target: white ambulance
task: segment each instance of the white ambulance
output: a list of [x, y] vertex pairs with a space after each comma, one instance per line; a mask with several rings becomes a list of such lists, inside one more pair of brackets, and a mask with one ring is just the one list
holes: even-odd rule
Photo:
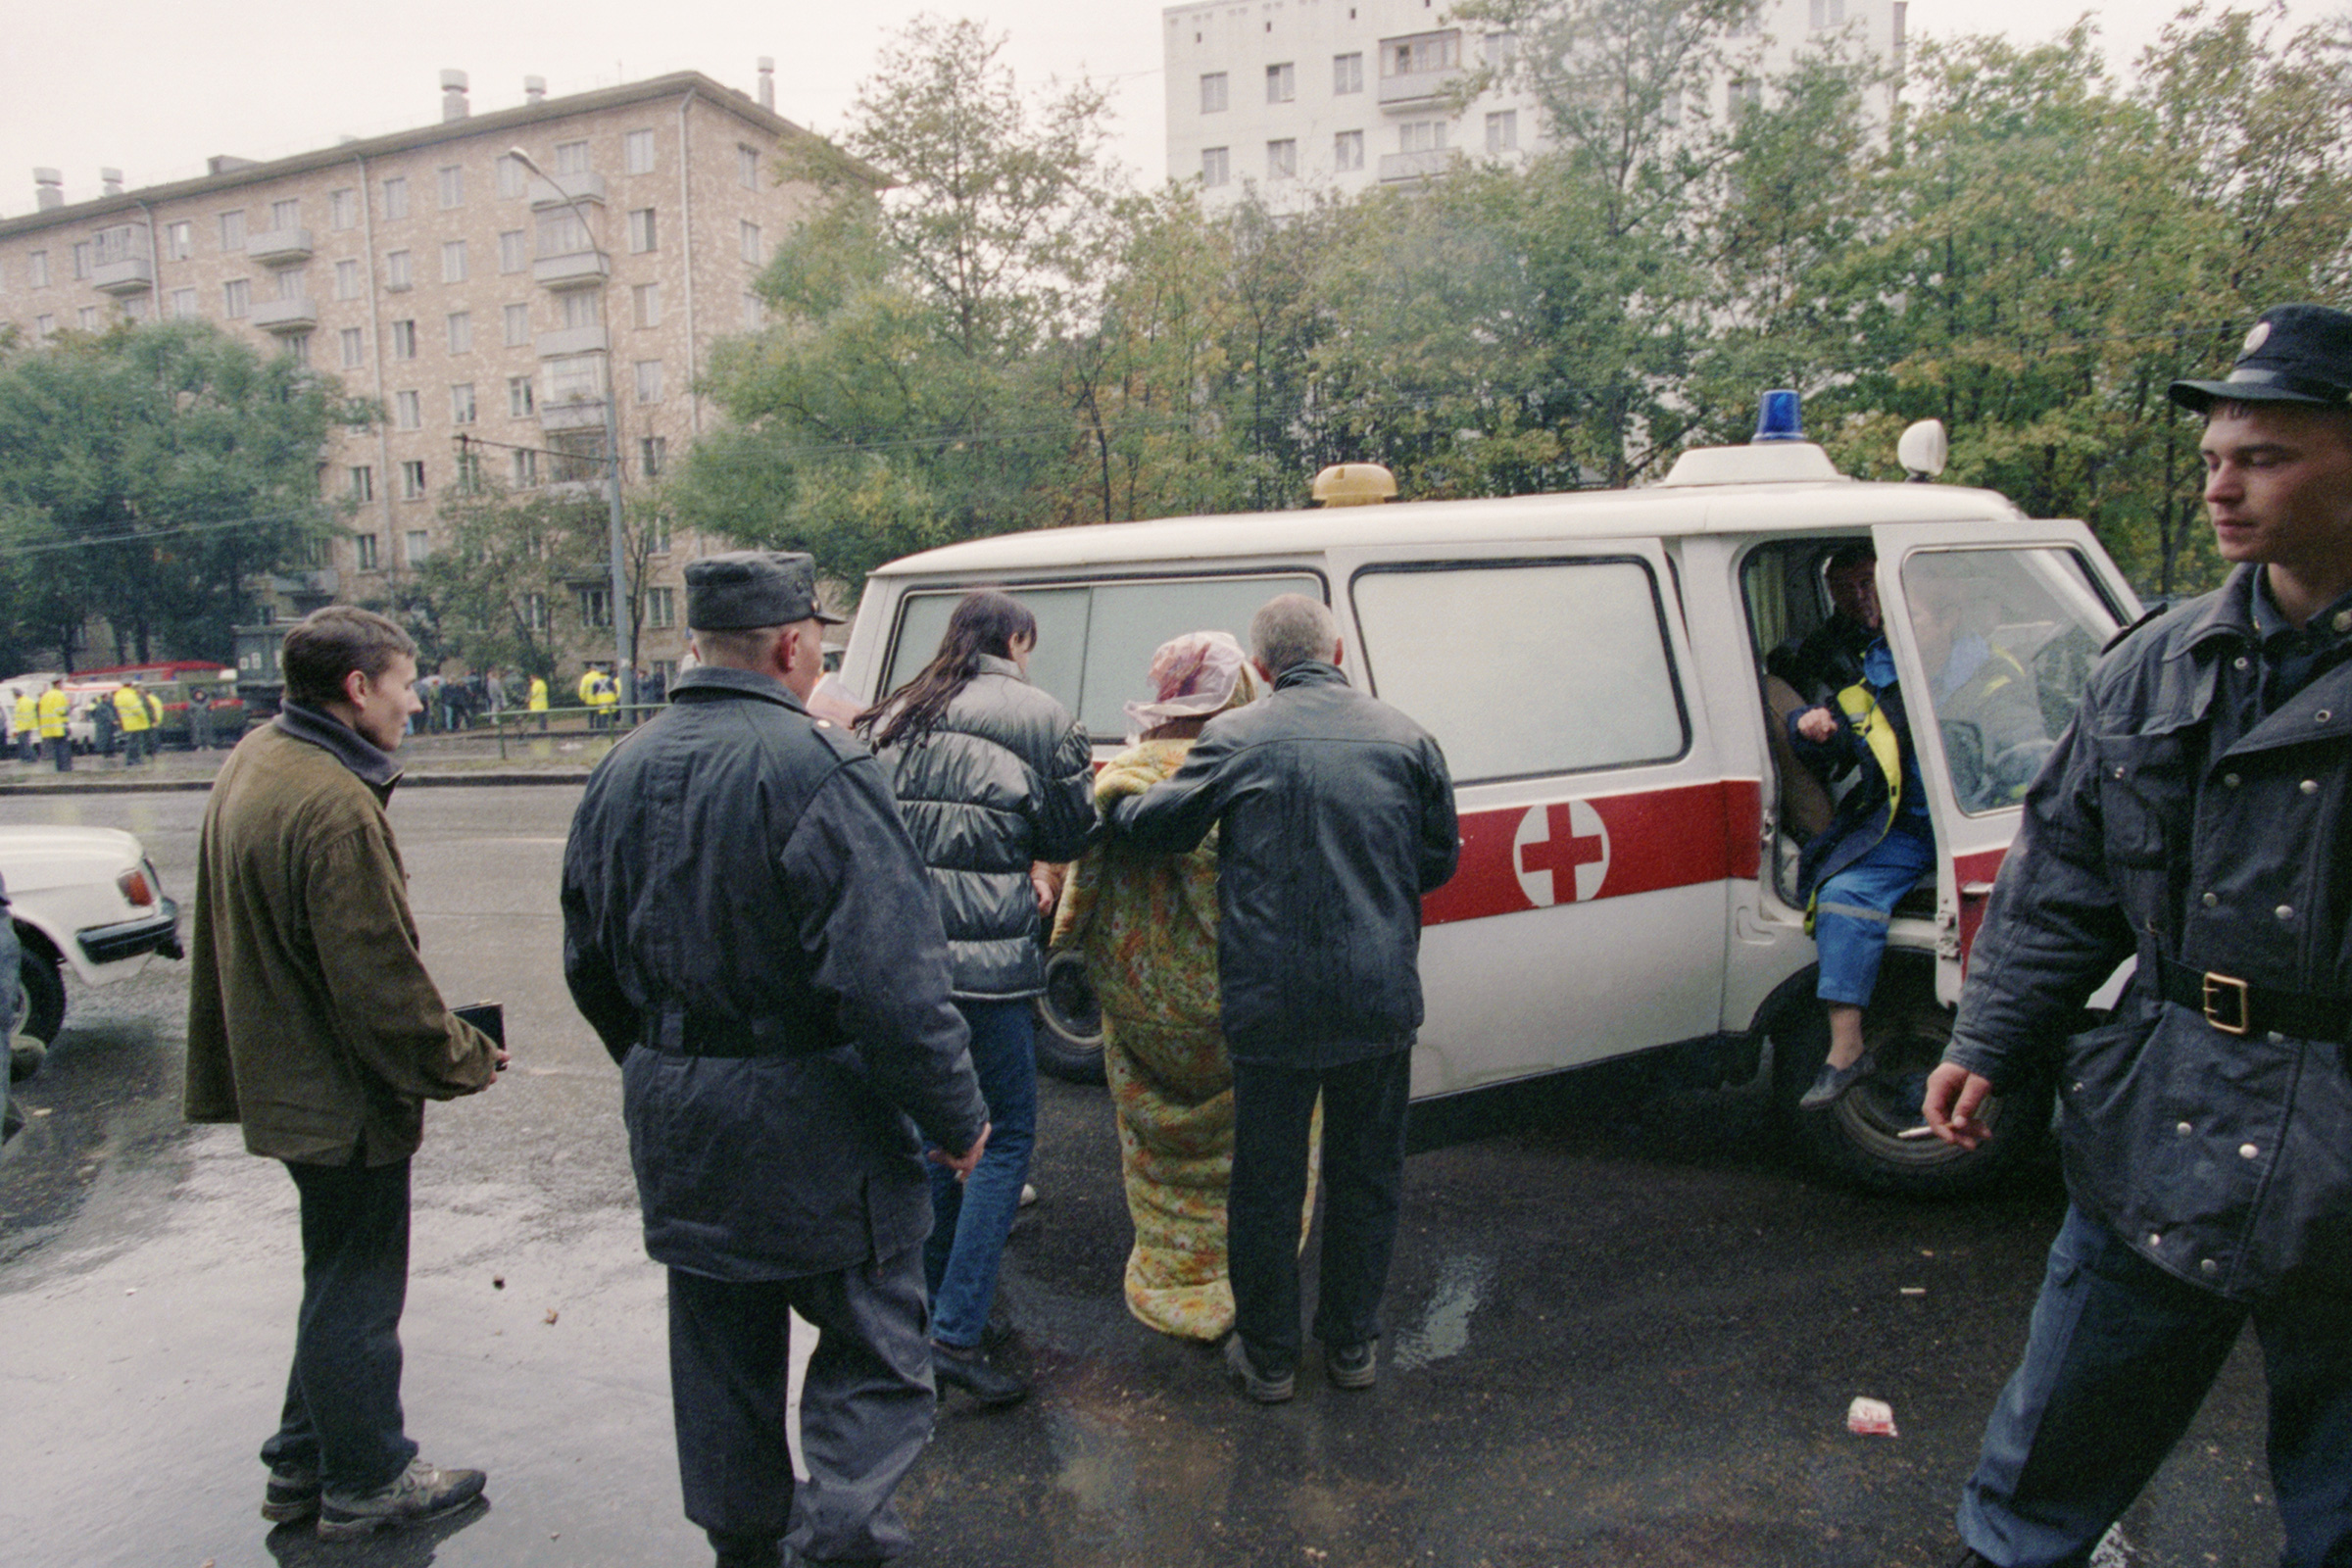
[[[1103, 760], [1121, 747], [1123, 702], [1140, 694], [1152, 649], [1178, 632], [1219, 627], [1244, 639], [1252, 613], [1278, 592], [1314, 594], [1339, 617], [1349, 680], [1422, 722], [1442, 743], [1456, 784], [1463, 849], [1458, 875], [1425, 901], [1422, 968], [1428, 1014], [1412, 1061], [1416, 1120], [1431, 1120], [1535, 1078], [1637, 1054], [1670, 1052], [1698, 1082], [1733, 1084], [1769, 1070], [1780, 1101], [1814, 1153], [1867, 1186], [1927, 1193], [1976, 1187], [2030, 1152], [2049, 1123], [2048, 1086], [2012, 1093], [1996, 1109], [1996, 1137], [1973, 1154], [1921, 1136], [1920, 1088], [1939, 1054], [1985, 897], [2019, 820], [2022, 788], [2070, 718], [2095, 655], [2140, 612], [2131, 586], [2081, 522], [2033, 520], [1996, 493], [1933, 483], [1860, 483], [1838, 473], [1822, 449], [1784, 430], [1751, 446], [1690, 451], [1661, 484], [1638, 490], [1367, 506], [1081, 526], [976, 540], [899, 560], [869, 576], [840, 678], [868, 700], [904, 683], [933, 656], [956, 597], [980, 585], [1015, 593], [1039, 619], [1031, 678], [1082, 717]], [[1875, 546], [1878, 598], [1912, 719], [1939, 851], [1934, 876], [1899, 906], [1868, 1027], [1879, 1070], [1829, 1110], [1803, 1116], [1794, 1106], [1828, 1048], [1795, 875], [1799, 846], [1831, 808], [1822, 787], [1790, 763], [1781, 720], [1802, 699], [1766, 668], [1834, 612], [1824, 574], [1830, 557], [1860, 540]], [[1065, 956], [1054, 966], [1040, 1059], [1068, 1076], [1100, 1069], [1082, 975]], [[1948, 675], [1955, 636], [2013, 675], [1999, 723], [1989, 726]], [[1920, 480], [1942, 468], [1942, 431], [1932, 423], [1905, 434], [1903, 461]], [[1914, 617], [1927, 598], [1963, 608], [1960, 628]]]

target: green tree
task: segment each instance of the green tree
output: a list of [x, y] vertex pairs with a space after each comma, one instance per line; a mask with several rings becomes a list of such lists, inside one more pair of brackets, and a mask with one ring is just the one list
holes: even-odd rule
[[609, 507], [601, 497], [546, 490], [515, 492], [485, 479], [445, 491], [438, 509], [444, 534], [437, 550], [416, 569], [413, 599], [401, 609], [430, 664], [455, 657], [475, 669], [514, 669], [555, 680], [563, 648], [591, 634], [577, 609], [577, 586], [608, 580]]

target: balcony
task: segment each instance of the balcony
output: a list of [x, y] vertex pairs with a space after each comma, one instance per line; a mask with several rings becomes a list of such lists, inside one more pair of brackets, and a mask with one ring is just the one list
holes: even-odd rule
[[600, 398], [587, 398], [557, 403], [549, 402], [541, 404], [538, 410], [539, 420], [544, 433], [579, 429], [603, 430], [606, 416], [604, 400]]
[[154, 269], [152, 259], [141, 254], [96, 263], [92, 270], [91, 282], [99, 291], [118, 297], [139, 294], [151, 290], [154, 283]]
[[533, 212], [568, 207], [573, 199], [603, 205], [606, 199], [606, 185], [602, 176], [592, 173], [567, 173], [555, 180], [533, 176], [528, 182], [528, 196]]
[[562, 329], [538, 334], [535, 339], [536, 355], [542, 360], [582, 354], [606, 352], [608, 347], [607, 329], [602, 323]]
[[1456, 149], [1441, 148], [1405, 153], [1382, 155], [1378, 165], [1378, 178], [1383, 183], [1396, 183], [1429, 178], [1446, 172], [1456, 154]]
[[609, 256], [590, 250], [537, 259], [533, 267], [533, 279], [539, 286], [558, 291], [576, 288], [602, 286], [609, 278], [611, 264]]
[[253, 327], [273, 333], [288, 334], [312, 331], [318, 325], [316, 306], [308, 299], [277, 299], [253, 302], [249, 318]]
[[339, 574], [336, 568], [329, 566], [289, 572], [282, 571], [270, 574], [269, 583], [273, 592], [299, 599], [317, 598], [329, 600], [338, 592]]
[[245, 248], [247, 258], [260, 265], [273, 267], [297, 265], [309, 261], [314, 253], [312, 232], [306, 227], [289, 227], [247, 234]]
[[1439, 99], [1460, 79], [1463, 74], [1458, 68], [1446, 68], [1442, 70], [1412, 73], [1384, 77], [1379, 81], [1378, 101], [1385, 109], [1425, 108]]

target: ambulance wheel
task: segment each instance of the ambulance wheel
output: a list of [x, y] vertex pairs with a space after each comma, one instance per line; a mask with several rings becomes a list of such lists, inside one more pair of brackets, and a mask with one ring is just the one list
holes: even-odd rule
[[1935, 1000], [1933, 969], [1926, 963], [1898, 962], [1890, 956], [1865, 1018], [1865, 1041], [1877, 1059], [1877, 1069], [1829, 1107], [1805, 1112], [1797, 1104], [1829, 1054], [1829, 1027], [1823, 1004], [1810, 999], [1791, 1006], [1773, 1027], [1775, 1102], [1803, 1153], [1819, 1168], [1866, 1190], [1911, 1197], [1960, 1196], [1988, 1190], [2035, 1158], [2049, 1130], [2053, 1101], [2049, 1086], [2023, 1086], [1987, 1102], [1984, 1114], [1991, 1136], [1975, 1151], [1962, 1150], [1930, 1136], [1901, 1136], [1924, 1125], [1920, 1111], [1927, 1076], [1941, 1059], [1953, 1014]]
[[[66, 1006], [66, 992], [58, 959], [48, 952], [45, 944], [23, 939], [20, 966], [21, 992], [16, 1017], [11, 1022], [11, 1033], [29, 1036], [45, 1046], [54, 1042], [61, 1029]], [[24, 937], [24, 927], [19, 928], [20, 939]]]
[[1086, 974], [1083, 957], [1075, 952], [1066, 950], [1047, 956], [1044, 992], [1035, 1000], [1037, 1059], [1041, 1069], [1067, 1082], [1097, 1085], [1106, 1083], [1101, 1009]]

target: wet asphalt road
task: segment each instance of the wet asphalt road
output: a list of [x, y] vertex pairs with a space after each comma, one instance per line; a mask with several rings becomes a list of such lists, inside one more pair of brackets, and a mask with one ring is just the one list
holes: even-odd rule
[[[1526, 1125], [1411, 1159], [1378, 1388], [1362, 1395], [1328, 1388], [1310, 1358], [1291, 1406], [1249, 1407], [1223, 1386], [1213, 1350], [1161, 1339], [1127, 1317], [1117, 1288], [1129, 1236], [1103, 1093], [1046, 1081], [1036, 1182], [1045, 1197], [1015, 1230], [1000, 1307], [1019, 1330], [1005, 1359], [1037, 1385], [1026, 1406], [987, 1416], [953, 1396], [901, 1498], [919, 1543], [907, 1566], [1340, 1565], [1929, 1565], [1950, 1556], [1950, 1510], [1990, 1402], [2013, 1361], [2061, 1199], [2049, 1171], [1997, 1198], [1925, 1206], [1848, 1194], [1790, 1165], [1752, 1096], [1659, 1089], [1618, 1070], [1526, 1102]], [[574, 787], [412, 789], [394, 807], [430, 964], [451, 1000], [503, 1000], [516, 1066], [485, 1097], [430, 1110], [416, 1181], [405, 1388], [410, 1426], [431, 1460], [489, 1469], [489, 1504], [416, 1533], [340, 1548], [260, 1521], [258, 1445], [273, 1426], [300, 1282], [292, 1189], [279, 1166], [245, 1155], [233, 1129], [185, 1127], [176, 1114], [186, 968], [170, 962], [109, 989], [72, 983], [67, 1032], [24, 1102], [40, 1113], [0, 1161], [0, 1557], [15, 1568], [244, 1568], [265, 1563], [615, 1568], [710, 1560], [677, 1510], [660, 1273], [642, 1257], [612, 1066], [564, 995], [555, 886]], [[2278, 1545], [2260, 1458], [2263, 1395], [2250, 1343], [2102, 1561], [2179, 1567], [2274, 1562]], [[86, 822], [137, 830], [175, 897], [190, 891], [200, 794], [0, 799], [0, 821]], [[1856, 1394], [1891, 1402], [1899, 1438], [1851, 1437], [1842, 1418]]]

